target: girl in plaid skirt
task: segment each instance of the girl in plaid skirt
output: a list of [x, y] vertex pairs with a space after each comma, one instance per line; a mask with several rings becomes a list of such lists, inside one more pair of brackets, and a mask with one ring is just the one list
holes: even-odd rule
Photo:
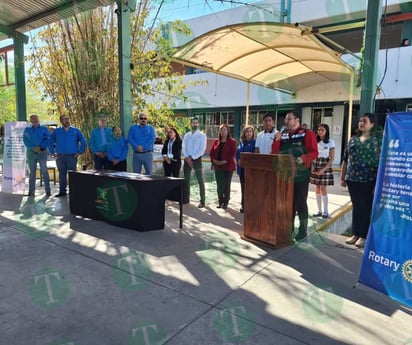
[[[330, 137], [330, 130], [328, 124], [320, 124], [317, 130], [317, 134], [316, 138], [318, 143], [318, 158], [312, 162], [312, 167], [310, 179], [310, 183], [314, 184], [315, 186], [316, 199], [318, 208], [318, 212], [312, 215], [315, 217], [329, 218], [328, 207], [327, 185], [334, 185], [334, 178], [332, 170], [332, 164], [334, 160], [335, 152], [335, 142]], [[323, 213], [322, 210], [322, 202], [323, 204]]]

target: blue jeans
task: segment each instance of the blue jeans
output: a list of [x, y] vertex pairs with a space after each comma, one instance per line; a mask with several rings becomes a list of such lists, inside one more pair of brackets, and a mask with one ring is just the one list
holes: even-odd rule
[[47, 150], [37, 153], [30, 150], [27, 155], [28, 164], [29, 170], [29, 193], [34, 194], [35, 190], [36, 178], [37, 163], [39, 163], [40, 169], [44, 183], [46, 193], [50, 193], [50, 183], [49, 176], [47, 168], [47, 157], [48, 155]]
[[145, 171], [145, 175], [150, 175], [152, 174], [153, 164], [153, 156], [152, 152], [138, 153], [134, 152], [133, 155], [133, 172], [141, 174], [142, 168], [143, 165]]
[[66, 193], [67, 183], [67, 174], [69, 170], [76, 171], [77, 169], [77, 158], [72, 154], [60, 154], [56, 159], [56, 165], [58, 169], [59, 173], [59, 192], [64, 194]]

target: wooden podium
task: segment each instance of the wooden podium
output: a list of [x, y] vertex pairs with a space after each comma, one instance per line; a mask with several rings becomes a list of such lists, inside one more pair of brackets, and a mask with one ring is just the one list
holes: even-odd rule
[[244, 211], [244, 227], [242, 237], [243, 239], [278, 248], [287, 246], [294, 242], [292, 240], [293, 202], [293, 184], [295, 169], [295, 163], [289, 155], [281, 154], [276, 155], [248, 153], [241, 153], [241, 165], [245, 170]]

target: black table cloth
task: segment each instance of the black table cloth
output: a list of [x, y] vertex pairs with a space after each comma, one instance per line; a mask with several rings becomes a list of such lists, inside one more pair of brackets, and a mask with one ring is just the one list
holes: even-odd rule
[[88, 171], [69, 171], [69, 178], [70, 189], [69, 196], [70, 209], [71, 213], [95, 220], [102, 220], [118, 226], [141, 231], [159, 230], [164, 228], [165, 216], [165, 200], [169, 199], [180, 203], [180, 227], [182, 227], [182, 202], [184, 179], [158, 176], [149, 176], [132, 173], [106, 170], [102, 171], [86, 170]]

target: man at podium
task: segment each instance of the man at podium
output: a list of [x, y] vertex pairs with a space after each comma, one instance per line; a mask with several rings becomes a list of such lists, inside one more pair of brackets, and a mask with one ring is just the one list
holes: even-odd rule
[[272, 154], [288, 154], [292, 156], [296, 163], [296, 173], [294, 177], [293, 210], [293, 216], [292, 223], [293, 225], [296, 213], [299, 218], [299, 224], [298, 233], [295, 238], [296, 241], [302, 241], [307, 237], [308, 215], [307, 196], [308, 198], [309, 181], [312, 161], [318, 157], [318, 147], [314, 132], [301, 126], [301, 116], [294, 111], [289, 111], [284, 118], [286, 129], [280, 132], [276, 133], [272, 146]]

